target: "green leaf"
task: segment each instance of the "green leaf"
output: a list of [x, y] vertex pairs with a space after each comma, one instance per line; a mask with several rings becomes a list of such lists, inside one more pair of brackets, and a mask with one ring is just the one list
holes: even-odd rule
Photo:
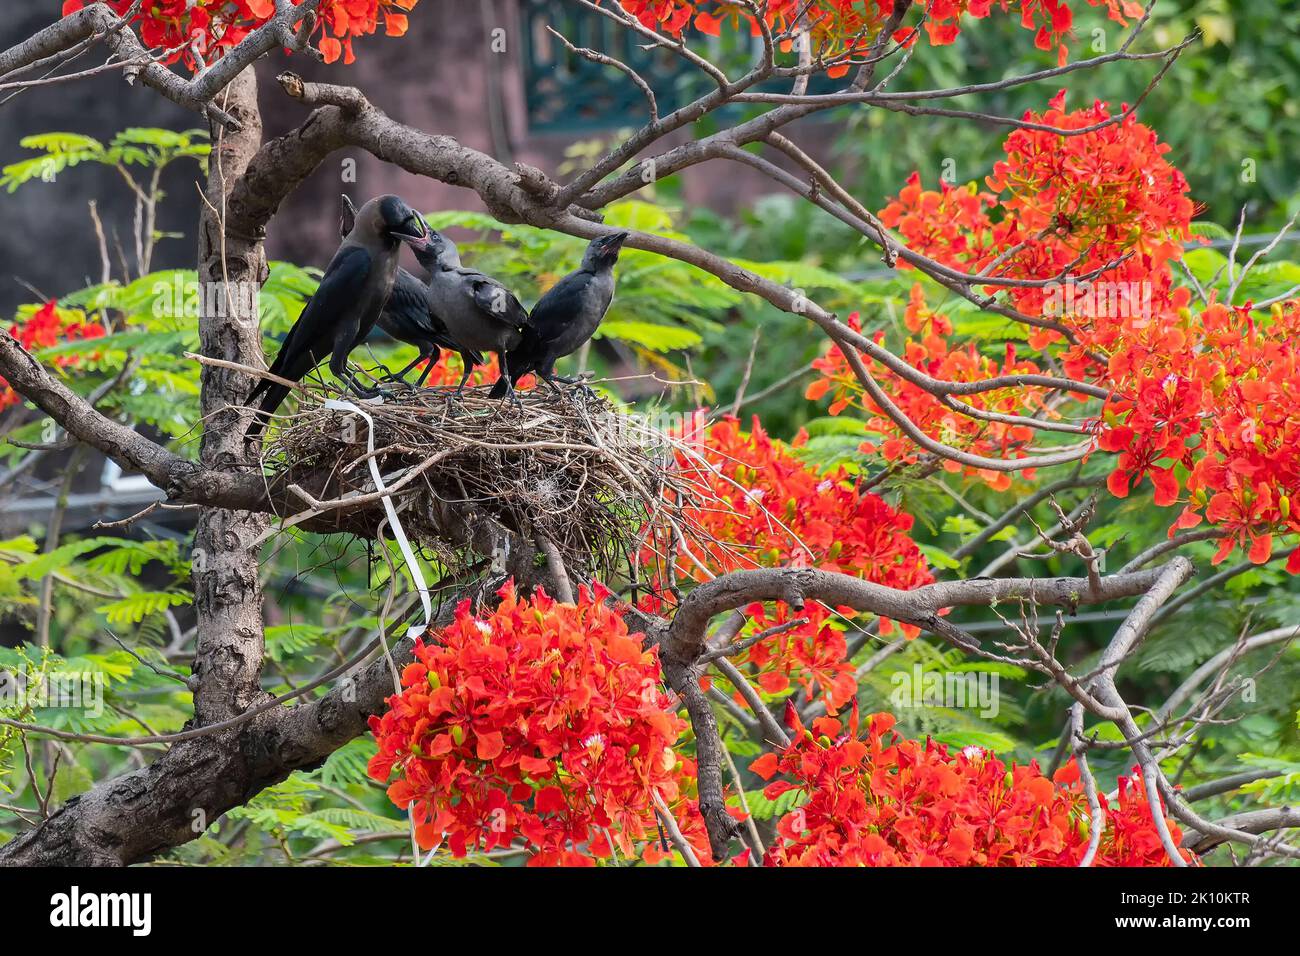
[[940, 530], [945, 533], [953, 533], [961, 535], [973, 535], [978, 533], [981, 526], [967, 515], [949, 515], [944, 520]]
[[19, 140], [19, 145], [24, 148], [44, 151], [48, 153], [60, 153], [94, 151], [101, 151], [105, 148], [102, 143], [92, 137], [81, 134], [62, 132], [48, 132], [28, 136]]
[[807, 290], [820, 289], [831, 289], [851, 294], [859, 290], [857, 285], [826, 269], [800, 261], [783, 261], [761, 262], [744, 259], [732, 259], [733, 263], [764, 278], [796, 288]]
[[664, 234], [673, 232], [672, 218], [664, 208], [658, 205], [638, 200], [629, 200], [614, 204], [607, 209], [605, 219], [607, 225], [618, 228], [623, 228], [651, 233]]
[[933, 734], [935, 740], [955, 749], [976, 746], [998, 753], [1004, 753], [1016, 749], [1016, 742], [1006, 735], [994, 732], [955, 729], [947, 731], [940, 731]]
[[1213, 239], [1232, 239], [1233, 233], [1218, 223], [1206, 220], [1191, 223], [1189, 232], [1193, 235]]
[[962, 568], [962, 563], [948, 555], [942, 548], [918, 542], [918, 546], [929, 562], [933, 566], [947, 570], [956, 570]]
[[105, 615], [110, 623], [117, 624], [138, 623], [151, 614], [159, 613], [171, 607], [191, 604], [191, 598], [187, 595], [171, 592], [140, 592], [97, 607], [96, 611]]
[[123, 539], [118, 546], [93, 557], [86, 562], [86, 568], [106, 574], [139, 576], [145, 565], [153, 561], [160, 562], [175, 568], [179, 559], [179, 545], [175, 540], [153, 541], [132, 541]]
[[51, 551], [32, 558], [13, 567], [11, 573], [19, 580], [37, 580], [68, 567], [75, 559], [106, 546], [117, 546], [122, 539], [107, 537], [93, 537], [62, 545]]
[[835, 435], [846, 435], [855, 436], [860, 442], [862, 437], [867, 433], [867, 425], [862, 419], [849, 416], [821, 416], [811, 420], [804, 426], [811, 437]]
[[367, 767], [370, 757], [375, 753], [375, 745], [371, 739], [354, 739], [332, 753], [326, 760], [318, 772], [322, 783], [328, 787], [339, 787], [365, 784], [369, 779]]
[[667, 352], [695, 347], [702, 342], [702, 337], [695, 331], [677, 326], [661, 325], [647, 322], [625, 321], [605, 321], [597, 330], [597, 337], [620, 339], [657, 352]]
[[752, 816], [758, 820], [768, 820], [785, 815], [798, 806], [806, 802], [808, 798], [807, 794], [797, 789], [791, 789], [770, 800], [765, 796], [762, 790], [747, 792], [746, 797]]
[[282, 662], [301, 653], [308, 648], [320, 642], [327, 630], [324, 626], [297, 623], [285, 625], [277, 625], [265, 628], [266, 654], [275, 662]]
[[44, 360], [61, 356], [102, 353], [108, 350], [132, 351], [137, 354], [177, 354], [185, 350], [191, 350], [197, 346], [197, 335], [188, 331], [160, 332], [127, 331], [112, 334], [98, 338], [73, 341], [39, 350], [36, 354], [39, 359]]

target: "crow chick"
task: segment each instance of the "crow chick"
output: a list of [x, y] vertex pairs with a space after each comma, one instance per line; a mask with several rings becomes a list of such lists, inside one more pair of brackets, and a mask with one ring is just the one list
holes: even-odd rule
[[[362, 398], [373, 398], [379, 391], [359, 383], [347, 363], [348, 354], [368, 336], [391, 294], [397, 270], [400, 243], [404, 241], [418, 247], [427, 243], [429, 231], [420, 216], [396, 195], [384, 195], [366, 202], [357, 213], [355, 224], [328, 265], [319, 286], [286, 337], [269, 372], [296, 382], [328, 357], [330, 370]], [[244, 401], [249, 405], [261, 395], [260, 406], [244, 437], [253, 442], [265, 428], [270, 416], [291, 390], [285, 385], [262, 378]]]
[[[475, 270], [462, 267], [456, 243], [434, 230], [430, 230], [428, 243], [421, 248], [415, 248], [416, 257], [430, 272], [430, 303], [432, 311], [443, 319], [452, 338], [467, 350], [496, 352], [504, 369], [510, 351], [518, 345], [528, 314], [517, 298], [498, 281]], [[467, 363], [457, 393], [461, 394], [473, 367]]]
[[557, 360], [576, 351], [591, 338], [603, 319], [613, 299], [615, 286], [613, 269], [628, 233], [621, 231], [593, 239], [588, 246], [579, 269], [564, 277], [537, 302], [529, 315], [519, 346], [509, 353], [507, 365], [490, 393], [490, 397], [501, 398], [508, 393], [523, 375], [533, 371], [559, 394], [557, 380], [570, 384], [576, 380], [555, 375], [553, 369]]
[[[483, 359], [477, 352], [463, 348], [449, 334], [443, 321], [430, 310], [428, 283], [399, 265], [391, 294], [377, 321], [378, 327], [393, 339], [413, 345], [419, 350], [419, 356], [391, 378], [405, 382], [405, 376], [423, 360], [428, 363], [417, 381], [417, 387], [422, 387], [443, 348], [460, 353], [465, 369], [482, 363]], [[343, 194], [340, 234], [344, 239], [352, 229], [356, 218], [356, 209], [348, 196]]]

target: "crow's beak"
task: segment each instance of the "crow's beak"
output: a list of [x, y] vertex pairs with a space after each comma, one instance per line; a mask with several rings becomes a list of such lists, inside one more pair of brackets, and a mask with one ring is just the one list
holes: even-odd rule
[[630, 237], [628, 231], [621, 231], [613, 234], [606, 237], [607, 244], [612, 248], [616, 249], [621, 248], [622, 244]]
[[397, 238], [407, 243], [416, 249], [423, 250], [429, 246], [431, 238], [431, 234], [428, 229], [421, 235], [416, 235], [395, 231], [392, 234]]

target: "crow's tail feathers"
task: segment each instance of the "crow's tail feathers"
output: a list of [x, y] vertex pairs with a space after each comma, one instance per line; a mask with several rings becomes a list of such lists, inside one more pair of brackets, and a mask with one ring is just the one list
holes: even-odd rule
[[245, 434], [245, 441], [250, 443], [257, 440], [269, 422], [270, 414], [275, 411], [290, 392], [289, 388], [279, 383], [264, 379], [251, 392], [246, 403], [250, 405], [260, 392], [265, 393], [257, 411]]
[[502, 372], [489, 393], [489, 398], [494, 400], [504, 398], [509, 390], [511, 385], [508, 374]]

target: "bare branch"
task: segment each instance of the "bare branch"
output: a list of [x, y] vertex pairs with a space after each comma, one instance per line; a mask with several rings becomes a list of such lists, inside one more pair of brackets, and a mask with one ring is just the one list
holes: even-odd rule
[[724, 575], [698, 586], [686, 598], [673, 619], [667, 639], [679, 659], [693, 659], [704, 650], [704, 635], [709, 621], [717, 615], [755, 601], [782, 601], [799, 610], [808, 599], [834, 606], [844, 606], [934, 630], [940, 611], [950, 607], [983, 606], [1023, 598], [1045, 605], [1068, 608], [1146, 594], [1166, 573], [1173, 577], [1190, 575], [1193, 566], [1186, 559], [1176, 558], [1168, 564], [1132, 574], [1103, 577], [1100, 593], [1092, 595], [1087, 578], [1025, 578], [975, 579], [931, 584], [909, 591], [902, 591], [850, 576], [811, 569], [769, 569], [738, 571]]
[[569, 51], [592, 62], [615, 67], [629, 77], [646, 98], [652, 123], [657, 122], [659, 118], [657, 101], [653, 90], [644, 78], [626, 63], [613, 57], [586, 47], [577, 47], [564, 36], [547, 24], [547, 31], [561, 41]]

